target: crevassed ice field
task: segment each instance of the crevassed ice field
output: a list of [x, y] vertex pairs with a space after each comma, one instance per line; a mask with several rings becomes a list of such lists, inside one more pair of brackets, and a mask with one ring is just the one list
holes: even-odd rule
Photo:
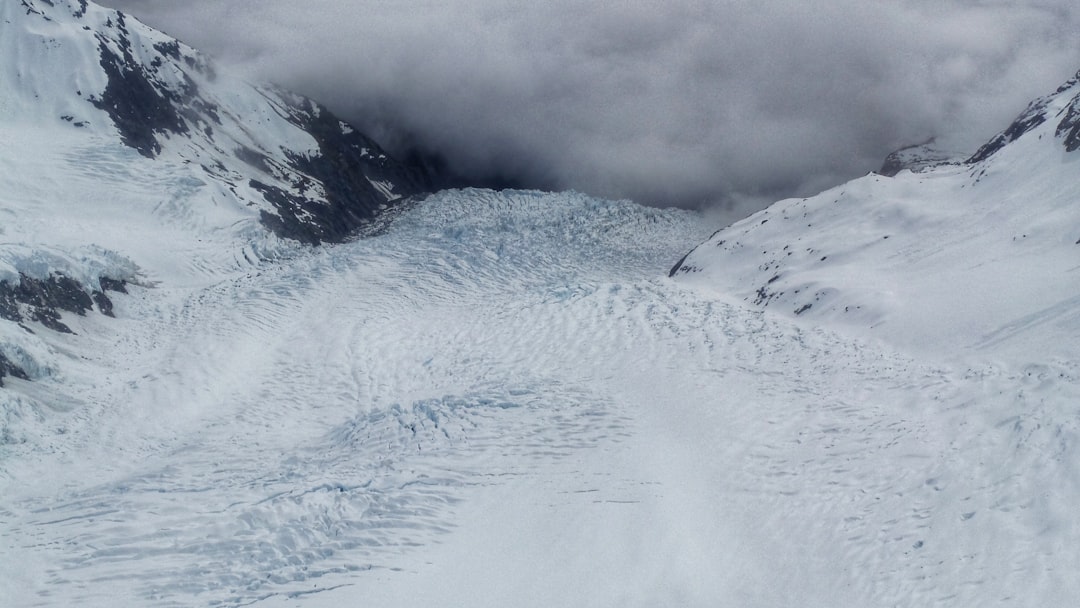
[[1080, 594], [1075, 574], [1077, 473], [1075, 461], [1077, 377], [1075, 364], [1023, 366], [914, 358], [874, 340], [780, 315], [665, 277], [670, 264], [707, 235], [698, 216], [567, 194], [458, 191], [439, 194], [409, 209], [380, 236], [322, 249], [280, 247], [270, 259], [144, 278], [145, 285], [115, 299], [117, 318], [65, 316], [79, 335], [37, 346], [62, 371], [13, 386], [52, 405], [44, 415], [6, 391], [9, 425], [22, 441], [5, 446], [0, 479], [0, 588], [9, 605], [717, 606], [1067, 605]]

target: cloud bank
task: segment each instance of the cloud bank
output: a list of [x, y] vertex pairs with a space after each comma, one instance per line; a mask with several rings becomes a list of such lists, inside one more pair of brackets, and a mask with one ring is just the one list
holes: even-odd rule
[[1049, 92], [1080, 68], [1080, 10], [1073, 0], [794, 0], [752, 1], [476, 0], [103, 0], [243, 70], [317, 98], [400, 155], [416, 149], [442, 158], [449, 170], [477, 182], [580, 191], [658, 205], [717, 206], [741, 212], [786, 196], [807, 195], [878, 167], [889, 151], [936, 136], [942, 145], [969, 152], [1005, 126], [1033, 97]]

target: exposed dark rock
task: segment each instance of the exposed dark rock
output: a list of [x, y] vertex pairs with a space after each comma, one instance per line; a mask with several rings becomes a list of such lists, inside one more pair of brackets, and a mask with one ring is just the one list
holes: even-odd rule
[[1013, 122], [1008, 129], [997, 135], [979, 149], [973, 156], [968, 159], [967, 163], [978, 163], [988, 158], [999, 151], [1007, 145], [1046, 121], [1046, 105], [1050, 99], [1044, 98], [1031, 103], [1028, 109]]
[[323, 242], [338, 242], [349, 236], [351, 228], [358, 227], [364, 218], [360, 216], [349, 217], [351, 211], [347, 208], [338, 212], [323, 202], [292, 194], [280, 188], [263, 183], [257, 180], [250, 180], [250, 186], [261, 193], [265, 199], [275, 207], [277, 214], [261, 211], [261, 221], [268, 229], [282, 237], [299, 241], [306, 244], [316, 245]]
[[[374, 141], [347, 125], [326, 108], [306, 98], [273, 88], [253, 88], [250, 92], [265, 99], [263, 107], [219, 108], [216, 104], [215, 74], [211, 61], [176, 40], [146, 37], [141, 23], [115, 11], [92, 34], [106, 82], [104, 90], [86, 99], [95, 107], [107, 114], [119, 133], [120, 141], [150, 159], [159, 157], [165, 146], [174, 146], [188, 159], [208, 168], [208, 176], [235, 190], [238, 184], [249, 183], [265, 199], [250, 201], [259, 211], [264, 226], [283, 237], [313, 244], [342, 241], [356, 234], [376, 216], [431, 188], [431, 179], [421, 165], [400, 162], [390, 157]], [[291, 149], [289, 141], [276, 141], [260, 128], [264, 119], [274, 123], [280, 118], [311, 135], [317, 146]], [[56, 15], [52, 0], [23, 1], [27, 9], [45, 18]], [[61, 118], [71, 124], [86, 125], [74, 112]], [[85, 12], [85, 3], [71, 4], [71, 12], [77, 17]]]
[[670, 269], [668, 276], [673, 277], [679, 272], [684, 269], [683, 267], [684, 263], [691, 253], [693, 253], [693, 249], [685, 255]]
[[115, 317], [113, 310], [113, 303], [102, 291], [94, 291], [92, 294], [92, 298], [94, 302], [98, 306], [98, 310], [104, 315], [110, 317]]
[[[21, 4], [26, 10], [27, 15], [34, 14], [41, 15], [45, 20], [50, 20], [47, 16], [43, 14], [29, 3], [27, 0], [22, 0]], [[45, 0], [51, 7], [51, 0]]]
[[761, 305], [763, 304], [767, 306], [770, 301], [777, 295], [775, 292], [769, 292], [767, 286], [760, 286], [756, 292], [756, 299], [752, 302], [756, 305]]
[[17, 322], [30, 321], [37, 322], [50, 329], [63, 333], [73, 333], [71, 329], [61, 321], [61, 311], [71, 312], [83, 316], [97, 304], [98, 310], [112, 317], [113, 304], [104, 291], [109, 290], [126, 292], [125, 282], [105, 278], [101, 280], [102, 290], [89, 291], [72, 279], [61, 274], [55, 273], [44, 279], [35, 279], [21, 273], [17, 285], [6, 281], [0, 282], [0, 318]]
[[173, 41], [155, 43], [153, 46], [161, 55], [177, 60], [181, 60], [180, 46], [178, 41], [173, 40]]
[[111, 291], [125, 294], [129, 293], [126, 288], [127, 282], [122, 280], [118, 280], [107, 277], [100, 277], [99, 282], [103, 291]]
[[[285, 105], [276, 107], [288, 121], [312, 135], [319, 146], [316, 154], [301, 154], [289, 150], [263, 151], [244, 145], [232, 146], [232, 154], [260, 175], [248, 181], [273, 208], [260, 213], [263, 225], [280, 236], [312, 244], [341, 241], [356, 233], [359, 228], [394, 202], [430, 189], [424, 170], [393, 160], [373, 141], [344, 123], [326, 108], [306, 98], [278, 91]], [[133, 55], [131, 38], [124, 15], [119, 13], [111, 31], [97, 34], [101, 65], [109, 78], [101, 98], [90, 99], [95, 106], [107, 112], [120, 133], [122, 141], [150, 159], [160, 155], [164, 137], [201, 135], [212, 141], [214, 132], [210, 124], [222, 124], [218, 107], [201, 98], [198, 86], [181, 68], [181, 84], [170, 86], [157, 76], [171, 62], [213, 76], [209, 63], [183, 53], [179, 41], [157, 42], [152, 46], [158, 55], [147, 65], [140, 64]], [[387, 184], [392, 190], [392, 197], [375, 184]]]
[[[289, 108], [289, 120], [315, 138], [320, 150], [317, 155], [308, 156], [284, 151], [295, 176], [292, 185], [298, 194], [288, 192], [281, 188], [256, 180], [249, 181], [277, 211], [277, 215], [264, 211], [261, 215], [262, 223], [280, 236], [311, 244], [344, 241], [387, 207], [404, 201], [408, 197], [428, 191], [430, 186], [425, 173], [421, 169], [398, 162], [385, 153], [373, 140], [354, 130], [326, 108], [308, 99], [295, 97]], [[237, 156], [256, 168], [267, 163], [265, 156], [251, 150], [241, 150]], [[390, 184], [398, 198], [391, 200], [373, 184], [380, 182]], [[306, 195], [313, 182], [320, 184], [325, 197], [316, 199]]]
[[245, 146], [242, 146], [235, 149], [232, 154], [248, 165], [265, 173], [272, 173], [272, 168], [269, 163], [269, 159], [266, 155]]
[[[180, 95], [163, 86], [156, 86], [147, 70], [136, 61], [132, 53], [130, 38], [123, 13], [119, 13], [115, 27], [118, 32], [117, 41], [120, 47], [120, 55], [114, 52], [103, 33], [98, 33], [100, 62], [108, 77], [108, 83], [100, 98], [90, 100], [96, 107], [107, 112], [120, 133], [123, 142], [147, 157], [153, 158], [162, 151], [155, 133], [186, 133], [188, 128], [177, 108], [181, 99]], [[190, 90], [182, 93], [192, 94]]]
[[1072, 152], [1080, 148], [1080, 95], [1069, 104], [1064, 117], [1058, 125], [1056, 131], [1056, 136], [1063, 139], [1063, 142], [1067, 151]]
[[931, 138], [923, 143], [905, 147], [895, 151], [887, 156], [877, 173], [884, 176], [892, 177], [904, 170], [919, 172], [949, 162], [953, 155], [935, 147], [935, 139]]
[[[1080, 71], [1074, 77], [1060, 86], [1053, 94], [1037, 99], [1029, 104], [1028, 108], [1004, 131], [993, 138], [965, 162], [969, 163], [976, 163], [988, 158], [1013, 141], [1045, 122], [1048, 118], [1048, 106], [1054, 98], [1080, 83]], [[1065, 134], [1067, 150], [1072, 151], [1080, 147], [1080, 134], [1075, 131], [1077, 120], [1075, 108], [1080, 101], [1080, 97], [1074, 99], [1066, 117], [1058, 127], [1057, 133], [1059, 137]]]
[[167, 61], [173, 63], [183, 58], [188, 67], [213, 79], [213, 71], [205, 59], [183, 56], [179, 41], [157, 42], [152, 47], [158, 54], [147, 66], [136, 60], [132, 48], [132, 38], [124, 13], [116, 13], [116, 21], [109, 20], [107, 30], [94, 33], [98, 41], [99, 61], [108, 78], [106, 88], [99, 98], [90, 98], [91, 103], [108, 114], [119, 131], [123, 142], [150, 159], [161, 153], [160, 136], [188, 134], [193, 127], [201, 130], [208, 121], [221, 124], [217, 107], [201, 98], [196, 84], [186, 72], [180, 71], [181, 84], [169, 86], [159, 76]]
[[13, 363], [2, 354], [4, 353], [0, 353], [0, 387], [4, 386], [3, 377], [9, 376], [25, 380], [29, 380], [29, 377], [23, 369]]

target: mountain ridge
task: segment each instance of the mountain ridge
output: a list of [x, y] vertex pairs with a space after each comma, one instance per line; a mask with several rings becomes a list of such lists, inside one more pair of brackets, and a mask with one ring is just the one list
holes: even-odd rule
[[75, 333], [65, 315], [113, 314], [109, 292], [122, 291], [127, 284], [153, 285], [164, 268], [186, 266], [192, 280], [248, 270], [263, 256], [289, 255], [294, 246], [341, 242], [380, 228], [394, 211], [429, 189], [424, 170], [395, 161], [374, 142], [314, 101], [275, 86], [255, 86], [217, 67], [209, 57], [125, 14], [85, 0], [14, 0], [0, 4], [0, 129], [5, 145], [0, 154], [5, 221], [0, 233], [0, 322], [6, 326], [0, 339], [0, 378], [34, 379], [54, 368], [44, 363], [51, 348], [40, 341], [48, 332]]
[[[218, 182], [244, 205], [254, 207], [264, 227], [280, 236], [309, 244], [344, 241], [397, 201], [425, 192], [430, 188], [422, 169], [397, 162], [375, 143], [316, 102], [276, 87], [254, 87], [216, 67], [208, 57], [123, 13], [81, 0], [21, 0], [21, 4], [7, 3], [3, 19], [7, 56], [16, 58], [7, 75], [6, 95], [15, 97], [0, 102], [23, 120], [56, 121], [107, 135], [105, 124], [110, 122], [121, 142], [147, 158], [192, 164], [194, 177]], [[59, 106], [66, 109], [53, 113], [48, 109]], [[39, 107], [44, 100], [50, 108]]]
[[[961, 345], [975, 348], [1020, 319], [1045, 314], [1048, 325], [1071, 334], [1075, 330], [1061, 316], [1077, 293], [1074, 261], [1080, 239], [1080, 211], [1074, 202], [1080, 195], [1080, 187], [1071, 169], [1079, 161], [1080, 79], [1073, 77], [1051, 94], [1036, 99], [1006, 128], [962, 163], [930, 164], [914, 171], [901, 169], [892, 176], [873, 173], [808, 198], [784, 200], [723, 229], [688, 254], [668, 273], [678, 280], [732, 294], [756, 306], [855, 328], [911, 346], [932, 344], [950, 351]], [[959, 267], [936, 267], [951, 256], [972, 261]], [[1057, 303], [1042, 310], [1041, 303]]]

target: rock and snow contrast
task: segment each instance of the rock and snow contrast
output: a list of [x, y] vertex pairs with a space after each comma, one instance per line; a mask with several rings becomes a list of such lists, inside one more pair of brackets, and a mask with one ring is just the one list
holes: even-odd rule
[[782, 201], [711, 236], [700, 215], [566, 193], [446, 191], [420, 199], [424, 179], [308, 100], [234, 79], [182, 44], [115, 12], [78, 0], [8, 0], [0, 8], [0, 604], [7, 606], [1070, 606], [1080, 597], [1080, 453], [1080, 183], [1076, 176], [1080, 84], [1074, 81], [1034, 104], [1016, 123], [964, 163], [917, 163], [891, 177], [873, 174], [808, 199]]
[[[120, 13], [80, 0], [16, 0], [3, 3], [3, 38], [0, 49], [4, 56], [2, 106], [7, 147], [28, 151], [38, 142], [50, 148], [77, 148], [130, 165], [134, 172], [148, 166], [168, 166], [191, 183], [215, 188], [214, 204], [241, 219], [253, 214], [275, 234], [309, 243], [342, 241], [372, 219], [376, 212], [423, 189], [424, 176], [388, 157], [377, 145], [315, 102], [272, 87], [257, 87], [220, 72], [200, 53]], [[222, 215], [208, 221], [233, 219]], [[152, 164], [138, 162], [143, 159], [159, 161]]]
[[861, 335], [881, 338], [893, 344], [938, 353], [1011, 352], [1020, 357], [1071, 359], [1077, 354], [1071, 339], [1080, 319], [1080, 190], [1075, 173], [1080, 164], [1080, 75], [1050, 95], [1034, 101], [1016, 121], [965, 162], [919, 165], [917, 171], [901, 170], [891, 177], [873, 173], [810, 198], [784, 200], [713, 235], [672, 269], [671, 275], [742, 299], [752, 305], [792, 313], [821, 325], [860, 330]]

